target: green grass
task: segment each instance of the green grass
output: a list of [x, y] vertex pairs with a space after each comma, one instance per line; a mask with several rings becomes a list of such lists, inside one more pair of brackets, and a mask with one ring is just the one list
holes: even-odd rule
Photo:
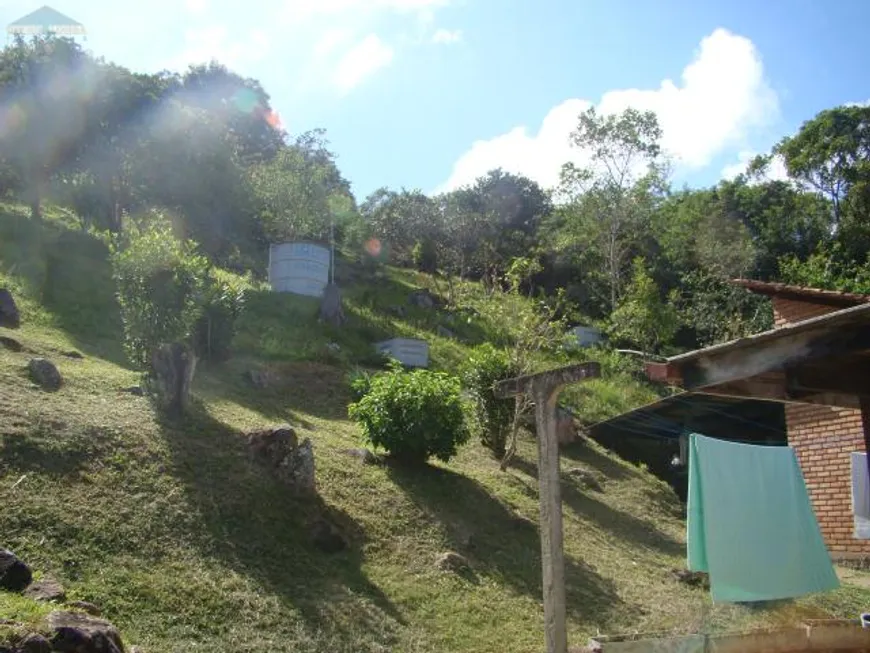
[[[385, 310], [427, 279], [392, 269], [375, 293], [364, 278], [346, 282], [349, 324], [340, 331], [314, 326], [311, 302], [272, 295], [256, 297], [238, 338], [239, 354], [224, 364], [202, 365], [195, 381], [196, 408], [182, 424], [157, 420], [148, 400], [121, 392], [139, 379], [114, 356], [109, 330], [72, 327], [70, 302], [46, 303], [28, 278], [9, 268], [9, 243], [0, 246], [0, 268], [21, 296], [26, 324], [14, 335], [27, 349], [19, 354], [0, 348], [0, 544], [14, 550], [40, 573], [56, 576], [67, 587], [69, 598], [96, 602], [130, 642], [148, 653], [188, 650], [362, 652], [530, 652], [542, 649], [540, 560], [534, 441], [523, 436], [515, 463], [506, 473], [477, 443], [467, 444], [452, 463], [408, 470], [391, 465], [365, 466], [341, 451], [359, 445], [359, 430], [347, 420], [346, 368], [368, 357], [370, 338], [386, 334], [424, 335], [431, 340], [434, 364], [448, 369], [462, 361], [469, 345], [435, 335], [435, 317], [424, 311], [409, 311], [402, 319]], [[832, 615], [854, 616], [870, 600], [870, 592], [850, 587], [819, 597], [761, 609], [712, 605], [707, 594], [678, 584], [667, 571], [684, 563], [684, 524], [676, 497], [664, 483], [589, 442], [564, 450], [563, 471], [582, 464], [604, 479], [603, 493], [584, 489], [566, 472], [563, 481], [570, 635], [576, 645], [598, 632], [651, 631], [713, 631]], [[315, 445], [319, 499], [295, 500], [247, 457], [244, 430], [281, 421], [290, 422]], [[653, 391], [631, 382], [629, 372], [619, 371], [577, 395], [596, 414], [619, 409]], [[309, 542], [307, 523], [323, 513], [340, 525], [350, 540], [349, 550], [328, 556]], [[27, 379], [26, 360], [35, 355], [46, 355], [57, 363], [67, 382], [56, 394], [36, 390]], [[0, 614], [28, 628], [37, 625], [46, 608], [0, 592]], [[450, 549], [467, 556], [472, 570], [462, 576], [436, 570], [435, 557]], [[269, 367], [276, 381], [266, 390], [253, 388], [243, 376], [252, 367]], [[466, 322], [464, 339], [484, 338], [488, 326]], [[40, 248], [66, 228], [55, 221], [44, 227]], [[100, 276], [93, 296], [112, 298]], [[82, 361], [61, 355], [73, 347], [87, 353]], [[68, 266], [75, 271], [104, 265], [96, 260]], [[615, 366], [605, 352], [597, 352], [607, 371]], [[325, 347], [329, 341], [341, 344], [337, 355]], [[93, 304], [77, 321], [88, 324]], [[88, 248], [66, 250], [74, 259]]]

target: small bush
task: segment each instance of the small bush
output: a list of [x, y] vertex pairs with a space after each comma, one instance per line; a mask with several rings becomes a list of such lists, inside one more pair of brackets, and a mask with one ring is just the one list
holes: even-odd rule
[[437, 267], [437, 250], [433, 240], [428, 238], [421, 241], [417, 241], [412, 249], [411, 255], [413, 264], [416, 269], [425, 272], [434, 273]]
[[188, 341], [201, 314], [202, 299], [206, 286], [208, 264], [205, 258], [197, 254], [195, 242], [177, 240], [168, 224], [157, 221], [142, 229], [134, 227], [125, 235], [126, 244], [114, 243], [112, 255], [113, 273], [117, 287], [125, 338], [125, 347], [132, 362], [144, 366], [148, 365], [154, 349], [161, 344]]
[[516, 402], [515, 398], [497, 398], [494, 389], [496, 382], [519, 376], [520, 372], [517, 366], [512, 363], [506, 352], [487, 343], [476, 348], [467, 362], [463, 372], [463, 385], [472, 393], [475, 405], [476, 429], [483, 445], [492, 451], [498, 457], [504, 456], [513, 421]]
[[398, 363], [393, 363], [388, 371], [376, 374], [368, 381], [358, 380], [357, 390], [368, 389], [358, 401], [349, 406], [349, 414], [361, 427], [367, 443], [384, 450], [397, 459], [410, 463], [421, 463], [433, 456], [445, 463], [456, 454], [458, 446], [466, 442], [469, 436], [466, 424], [459, 379], [446, 374], [425, 370], [403, 371]]
[[246, 294], [252, 286], [249, 280], [219, 270], [213, 269], [203, 290], [201, 314], [196, 323], [194, 338], [194, 346], [197, 356], [211, 360], [224, 360], [228, 358], [236, 329], [236, 320], [242, 311]]

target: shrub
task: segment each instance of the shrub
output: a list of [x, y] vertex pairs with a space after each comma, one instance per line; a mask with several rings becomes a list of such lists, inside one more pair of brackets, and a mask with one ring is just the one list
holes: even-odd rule
[[202, 300], [206, 284], [208, 264], [205, 258], [197, 254], [195, 242], [177, 240], [167, 223], [157, 221], [144, 228], [132, 227], [125, 235], [126, 244], [116, 241], [112, 249], [113, 275], [116, 281], [125, 339], [125, 347], [130, 358], [134, 363], [143, 366], [149, 365], [153, 351], [158, 345], [188, 340], [201, 313]]
[[198, 356], [212, 360], [224, 360], [229, 357], [231, 346], [236, 330], [236, 321], [243, 307], [246, 293], [252, 286], [248, 280], [213, 268], [203, 290], [201, 312], [195, 327], [194, 347]]
[[416, 269], [425, 272], [434, 273], [437, 267], [437, 252], [435, 244], [432, 239], [427, 238], [416, 242], [412, 249], [411, 255], [413, 264]]
[[371, 445], [385, 450], [396, 459], [411, 463], [421, 463], [433, 456], [445, 463], [456, 454], [458, 446], [466, 442], [469, 436], [466, 424], [459, 379], [442, 373], [425, 370], [403, 371], [399, 363], [393, 363], [388, 371], [376, 374], [367, 381], [360, 380], [357, 387], [363, 390], [368, 383], [367, 392], [355, 403], [349, 405], [349, 414], [361, 427], [365, 438]]
[[475, 405], [476, 429], [483, 445], [500, 458], [505, 454], [507, 441], [511, 431], [516, 405], [515, 398], [497, 398], [494, 389], [496, 382], [521, 375], [518, 366], [512, 362], [506, 352], [487, 343], [475, 348], [468, 360], [463, 372], [463, 385], [472, 393]]

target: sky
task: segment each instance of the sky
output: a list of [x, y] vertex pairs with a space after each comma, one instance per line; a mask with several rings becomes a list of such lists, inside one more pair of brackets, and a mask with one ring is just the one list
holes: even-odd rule
[[[870, 101], [870, 41], [866, 37], [870, 8], [868, 0], [702, 0], [258, 0], [246, 3], [235, 0], [53, 0], [49, 6], [83, 24], [89, 34], [83, 45], [95, 55], [141, 72], [182, 71], [189, 65], [214, 59], [263, 84], [289, 133], [324, 127], [340, 168], [360, 200], [380, 186], [438, 192], [459, 187], [496, 167], [528, 176], [547, 188], [556, 184], [562, 163], [584, 161], [587, 155], [568, 144], [579, 114], [593, 104], [604, 114], [630, 107], [657, 112], [663, 131], [663, 145], [673, 162], [673, 182], [679, 186], [707, 186], [740, 173], [754, 154], [765, 152], [825, 107]], [[40, 1], [0, 0], [0, 18], [6, 25], [41, 7]], [[783, 176], [782, 165], [773, 165], [769, 175]]]

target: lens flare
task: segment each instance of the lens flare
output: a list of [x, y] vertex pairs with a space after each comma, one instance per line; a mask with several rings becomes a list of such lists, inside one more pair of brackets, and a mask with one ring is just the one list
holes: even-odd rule
[[282, 128], [282, 123], [280, 118], [278, 114], [274, 111], [266, 111], [264, 118], [265, 120], [272, 128], [277, 130]]
[[370, 238], [364, 245], [365, 250], [369, 255], [373, 257], [379, 257], [382, 251], [382, 246], [380, 241], [376, 238]]

